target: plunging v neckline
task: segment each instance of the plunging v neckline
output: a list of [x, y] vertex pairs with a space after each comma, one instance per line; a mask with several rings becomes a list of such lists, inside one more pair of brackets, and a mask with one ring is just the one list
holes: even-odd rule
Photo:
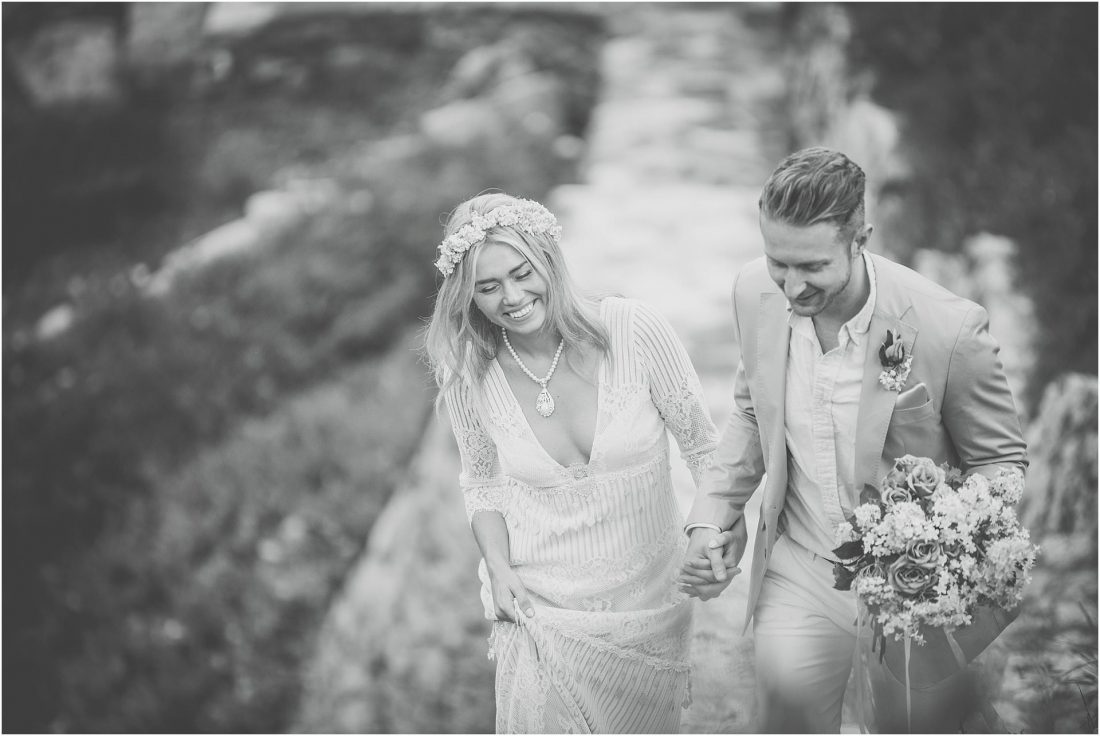
[[596, 410], [592, 444], [589, 450], [587, 461], [566, 465], [557, 460], [548, 452], [539, 439], [512, 388], [503, 368], [495, 356], [492, 361], [492, 366], [496, 373], [497, 380], [501, 382], [509, 397], [514, 410], [518, 413], [531, 440], [546, 459], [559, 469], [565, 471], [576, 468], [582, 468], [587, 469], [592, 463], [599, 437], [599, 431], [602, 408], [603, 391], [606, 363], [605, 357], [600, 355], [596, 383]]

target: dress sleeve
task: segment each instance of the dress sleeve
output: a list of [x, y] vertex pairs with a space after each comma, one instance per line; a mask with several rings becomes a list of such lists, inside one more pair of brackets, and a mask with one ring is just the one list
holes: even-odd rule
[[634, 341], [648, 373], [651, 399], [666, 426], [671, 432], [697, 484], [703, 471], [711, 464], [718, 437], [716, 428], [705, 405], [700, 381], [686, 350], [666, 320], [654, 310], [646, 305], [638, 303], [633, 311]]
[[456, 381], [447, 388], [444, 396], [454, 436], [458, 446], [461, 462], [459, 481], [463, 494], [468, 519], [472, 521], [474, 514], [480, 511], [496, 511], [504, 515], [510, 485], [507, 477], [503, 475], [498, 459], [496, 446], [481, 421], [471, 400], [470, 389], [463, 381]]

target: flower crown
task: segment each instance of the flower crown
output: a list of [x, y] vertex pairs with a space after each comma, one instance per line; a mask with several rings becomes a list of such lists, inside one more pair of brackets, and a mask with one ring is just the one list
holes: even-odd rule
[[547, 234], [556, 242], [560, 241], [562, 230], [553, 214], [540, 204], [530, 200], [521, 199], [515, 204], [498, 207], [484, 214], [473, 212], [470, 222], [442, 241], [439, 247], [440, 256], [435, 265], [445, 278], [449, 276], [471, 247], [486, 239], [487, 231], [494, 227], [511, 227], [532, 235]]

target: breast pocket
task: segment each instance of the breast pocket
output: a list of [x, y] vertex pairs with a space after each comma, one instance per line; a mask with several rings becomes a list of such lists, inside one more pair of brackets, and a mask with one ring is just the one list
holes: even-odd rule
[[898, 395], [896, 399], [890, 426], [902, 426], [934, 418], [936, 414], [929, 391], [924, 383], [920, 382]]
[[937, 413], [931, 399], [929, 399], [919, 406], [903, 409], [895, 409], [892, 415], [890, 422], [890, 427], [896, 427], [908, 425], [924, 421], [934, 421], [937, 417]]
[[891, 461], [906, 454], [930, 457], [939, 462], [950, 459], [950, 452], [947, 442], [947, 436], [943, 429], [940, 415], [930, 399], [921, 405], [907, 409], [895, 410], [891, 418], [883, 451], [884, 460]]

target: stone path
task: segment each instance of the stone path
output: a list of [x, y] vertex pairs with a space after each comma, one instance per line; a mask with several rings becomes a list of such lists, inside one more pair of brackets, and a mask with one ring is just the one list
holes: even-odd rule
[[[564, 226], [563, 246], [580, 285], [643, 299], [665, 314], [683, 340], [699, 372], [714, 420], [721, 426], [727, 418], [735, 360], [729, 337], [729, 290], [736, 270], [760, 252], [755, 210], [760, 185], [782, 152], [771, 136], [769, 112], [783, 90], [780, 61], [769, 54], [777, 10], [762, 6], [638, 4], [613, 17], [614, 32], [603, 57], [604, 93], [594, 115], [582, 183], [558, 188], [548, 202]], [[432, 421], [406, 487], [398, 492], [372, 532], [368, 550], [333, 604], [308, 672], [295, 730], [314, 732], [492, 732], [492, 664], [485, 659], [486, 623], [481, 616], [474, 571], [479, 556], [467, 527], [456, 485], [457, 455], [443, 417]], [[751, 639], [741, 636], [748, 580], [744, 575], [720, 599], [695, 606], [693, 705], [685, 712], [684, 732], [751, 732], [754, 707]], [[672, 467], [679, 500], [685, 513], [695, 490], [686, 468], [677, 456]], [[759, 503], [749, 506], [750, 528], [755, 528]]]
[[[563, 245], [577, 281], [588, 288], [612, 291], [649, 302], [668, 318], [685, 344], [699, 372], [713, 417], [721, 429], [728, 415], [736, 357], [730, 341], [730, 289], [735, 271], [761, 252], [756, 216], [759, 187], [776, 162], [776, 143], [767, 139], [768, 113], [783, 88], [779, 65], [769, 54], [767, 33], [750, 30], [729, 7], [712, 10], [678, 10], [665, 7], [637, 17], [638, 32], [608, 43], [604, 61], [605, 95], [595, 112], [585, 183], [556, 189], [549, 206], [563, 219]], [[718, 600], [697, 604], [692, 656], [694, 666], [693, 703], [684, 715], [683, 732], [751, 732], [754, 707], [751, 637], [742, 637], [748, 582], [747, 575], [738, 578]], [[695, 493], [691, 477], [678, 457], [674, 460], [674, 481], [685, 514]], [[749, 507], [751, 529], [758, 518], [758, 502]]]

